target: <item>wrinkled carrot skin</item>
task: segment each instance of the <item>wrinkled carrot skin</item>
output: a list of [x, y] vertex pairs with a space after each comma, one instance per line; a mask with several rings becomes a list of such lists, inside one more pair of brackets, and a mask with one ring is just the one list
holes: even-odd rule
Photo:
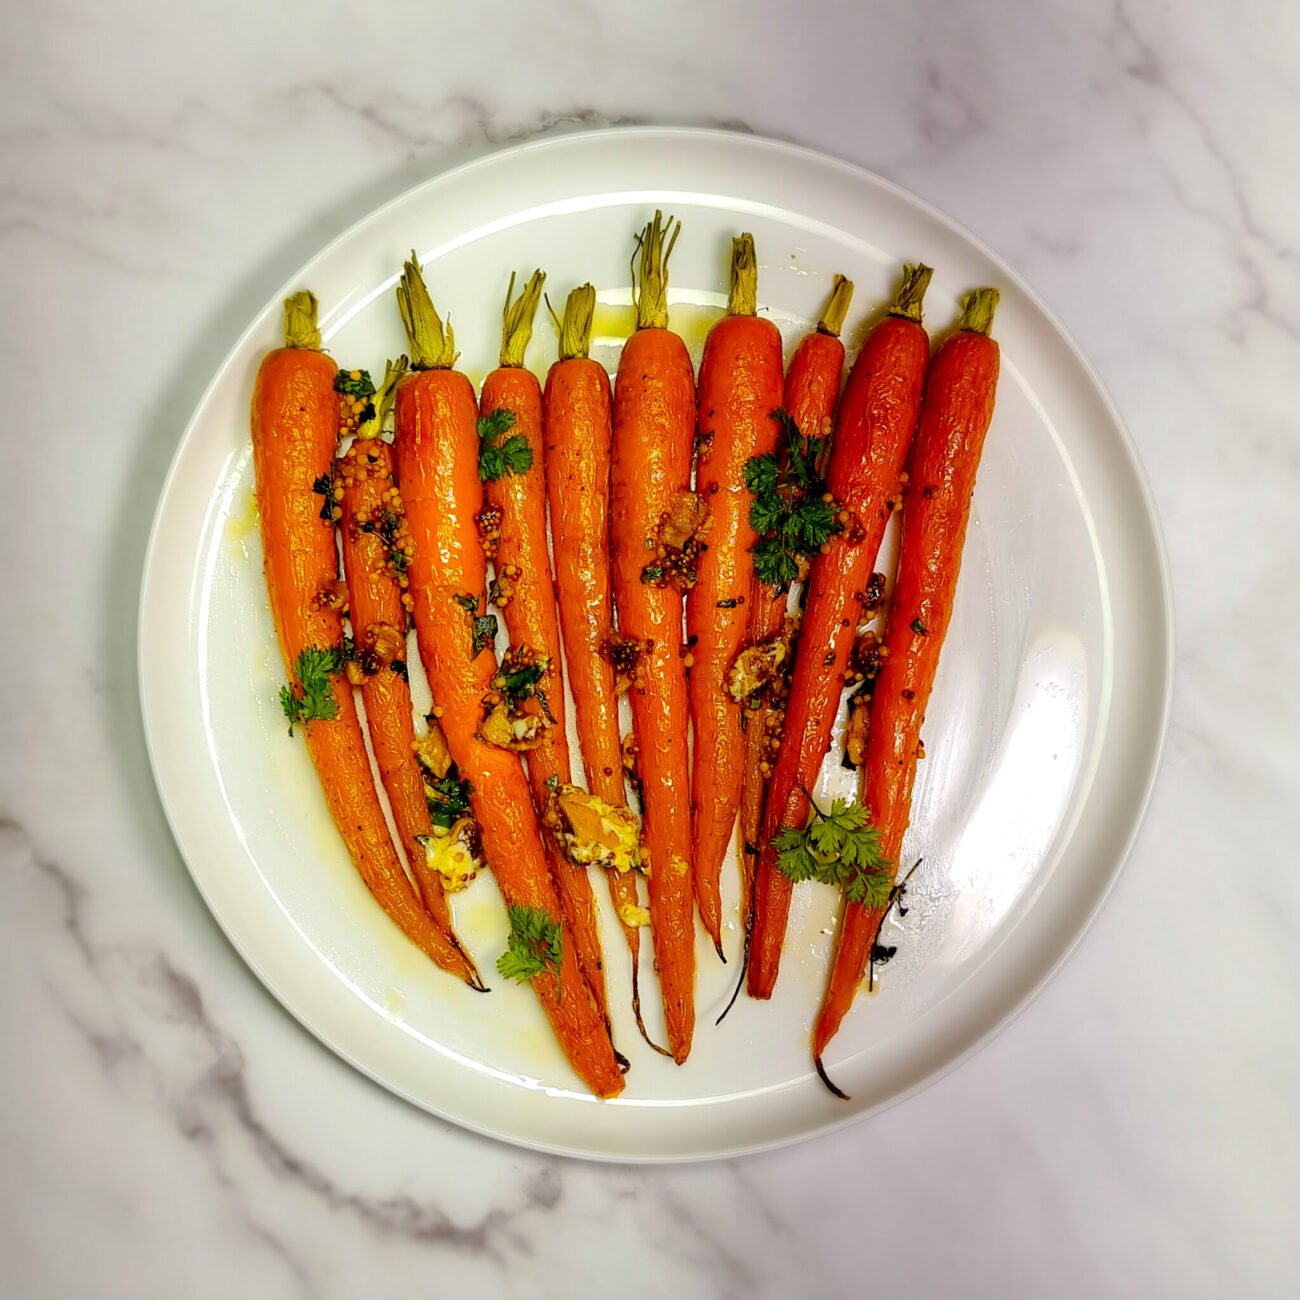
[[768, 792], [756, 885], [755, 920], [747, 990], [755, 998], [769, 998], [776, 982], [791, 897], [791, 881], [777, 869], [773, 837], [785, 828], [805, 825], [809, 812], [808, 797], [828, 748], [852, 644], [863, 615], [865, 590], [887, 523], [901, 491], [901, 475], [917, 421], [929, 347], [925, 328], [913, 321], [889, 315], [874, 328], [853, 367], [840, 402], [827, 476], [827, 488], [848, 515], [844, 528], [812, 562], [781, 743]]
[[741, 707], [726, 690], [725, 678], [745, 640], [753, 578], [751, 548], [758, 538], [749, 521], [750, 494], [742, 481], [746, 461], [775, 449], [778, 427], [771, 414], [783, 401], [782, 340], [773, 322], [755, 316], [728, 315], [711, 328], [701, 360], [697, 400], [697, 490], [710, 504], [706, 551], [701, 555], [698, 580], [686, 600], [686, 621], [693, 662], [688, 682], [694, 731], [692, 822], [696, 895], [703, 923], [721, 956], [721, 866], [729, 845], [741, 799], [745, 740]]
[[[473, 783], [472, 807], [481, 829], [485, 851], [506, 904], [541, 909], [562, 922], [561, 908], [550, 873], [529, 788], [518, 757], [477, 739], [483, 700], [497, 667], [490, 649], [472, 656], [469, 614], [454, 601], [457, 594], [475, 596], [483, 609], [486, 565], [474, 517], [483, 504], [478, 472], [477, 409], [470, 381], [456, 371], [434, 369], [415, 373], [400, 382], [396, 396], [395, 446], [399, 485], [415, 551], [409, 570], [418, 643], [449, 749], [461, 773]], [[547, 971], [530, 981], [574, 1070], [599, 1097], [616, 1096], [624, 1083], [604, 1021], [580, 971], [571, 934], [564, 925], [559, 981]]]
[[[541, 684], [555, 723], [545, 734], [541, 744], [527, 754], [527, 771], [537, 809], [544, 810], [547, 798], [546, 780], [571, 781], [555, 585], [547, 542], [542, 395], [538, 381], [530, 371], [516, 367], [502, 367], [490, 373], [483, 385], [479, 406], [485, 414], [504, 409], [516, 415], [510, 434], [525, 437], [532, 452], [532, 466], [524, 473], [509, 473], [483, 486], [485, 500], [501, 509], [501, 528], [495, 561], [496, 571], [518, 565], [519, 573], [502, 613], [512, 645], [527, 645], [551, 660]], [[552, 871], [566, 917], [573, 932], [579, 965], [605, 1020], [609, 1020], [598, 914], [588, 871], [568, 863], [549, 835], [545, 836]]]
[[[566, 669], [575, 704], [578, 738], [589, 791], [613, 807], [626, 805], [614, 671], [604, 649], [614, 629], [609, 544], [609, 505], [612, 444], [612, 395], [605, 367], [583, 356], [556, 361], [548, 374], [544, 394], [545, 472], [556, 573], [559, 617], [566, 653]], [[638, 903], [634, 873], [606, 872], [614, 908]], [[640, 948], [638, 927], [621, 926], [634, 960]]]
[[[413, 748], [415, 738], [411, 693], [406, 679], [388, 664], [361, 685], [371, 743], [394, 819], [420, 895], [435, 923], [450, 934], [451, 916], [439, 876], [427, 868], [423, 850], [415, 837], [432, 834], [422, 775]], [[381, 439], [356, 440], [344, 457], [358, 472], [344, 477], [340, 531], [354, 642], [364, 646], [372, 629], [384, 625], [404, 632], [409, 618], [401, 600], [401, 589], [387, 565], [384, 544], [376, 534], [359, 531], [358, 521], [369, 518], [384, 504], [384, 493], [395, 484], [392, 447]]]
[[[320, 517], [322, 498], [312, 488], [317, 479], [331, 473], [340, 420], [339, 399], [333, 388], [337, 367], [326, 355], [308, 348], [283, 348], [268, 354], [258, 371], [252, 403], [251, 426], [266, 582], [281, 650], [291, 681], [299, 654], [306, 647], [330, 648], [342, 644], [343, 630], [340, 612], [317, 601], [320, 593], [332, 588], [337, 576], [337, 553], [333, 523]], [[338, 716], [305, 724], [306, 741], [330, 814], [365, 885], [402, 932], [441, 968], [474, 983], [473, 968], [460, 948], [432, 921], [413, 889], [394, 846], [375, 787], [351, 688], [341, 675], [331, 680]]]
[[[985, 335], [964, 330], [950, 337], [940, 349], [931, 368], [909, 471], [909, 482], [903, 508], [899, 568], [884, 635], [888, 653], [875, 683], [863, 770], [863, 794], [886, 854], [897, 864], [909, 817], [923, 723], [952, 609], [978, 465], [993, 411], [999, 368], [999, 345]], [[850, 1008], [865, 971], [884, 911], [847, 903], [825, 999], [814, 1032], [814, 1053], [819, 1059]], [[913, 628], [914, 621], [926, 628], [923, 635]]]
[[653, 941], [663, 995], [669, 1048], [678, 1064], [687, 1058], [693, 1037], [695, 952], [688, 748], [689, 715], [683, 655], [682, 598], [674, 589], [641, 582], [641, 572], [653, 550], [663, 516], [678, 493], [689, 490], [695, 419], [694, 371], [682, 339], [664, 328], [640, 328], [625, 344], [619, 363], [614, 396], [614, 437], [611, 490], [611, 526], [615, 595], [621, 633], [647, 643], [645, 685], [630, 691], [640, 777], [644, 788], [644, 838], [650, 861], [649, 891]]
[[[787, 371], [784, 388], [784, 407], [804, 437], [829, 437], [841, 383], [845, 352], [839, 337], [821, 329], [808, 334], [797, 347]], [[764, 698], [747, 719], [740, 821], [741, 826], [742, 924], [747, 934], [751, 920], [752, 888], [758, 863], [767, 781], [759, 770], [770, 705]], [[788, 595], [755, 578], [752, 584], [746, 640], [752, 644], [769, 640], [782, 630]]]

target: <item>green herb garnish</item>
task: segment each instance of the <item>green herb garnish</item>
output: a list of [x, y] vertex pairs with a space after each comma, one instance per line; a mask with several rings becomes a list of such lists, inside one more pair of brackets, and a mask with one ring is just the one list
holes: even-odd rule
[[894, 863], [884, 854], [877, 829], [871, 824], [868, 810], [858, 802], [836, 798], [828, 814], [812, 803], [812, 817], [804, 829], [790, 828], [780, 833], [773, 842], [778, 852], [777, 867], [792, 881], [818, 880], [841, 890], [848, 900], [873, 910], [887, 905], [892, 895]]
[[471, 639], [471, 658], [476, 657], [481, 651], [494, 643], [497, 630], [497, 617], [490, 614], [478, 615], [479, 601], [475, 596], [463, 593], [453, 594], [453, 600], [464, 609], [470, 617]]
[[910, 625], [911, 630], [918, 635], [923, 636], [928, 635], [928, 630], [926, 624], [918, 617], [913, 620]]
[[498, 958], [497, 969], [504, 978], [525, 982], [549, 969], [559, 981], [562, 961], [562, 935], [559, 923], [543, 910], [515, 904], [508, 909], [511, 930], [506, 951]]
[[330, 677], [342, 670], [345, 653], [338, 648], [323, 649], [309, 646], [301, 651], [295, 665], [296, 682], [281, 687], [279, 699], [282, 709], [289, 722], [289, 735], [293, 736], [295, 724], [334, 720], [338, 713], [338, 704], [333, 693]]
[[347, 372], [340, 370], [335, 376], [334, 387], [335, 391], [350, 396], [365, 398], [373, 397], [377, 391], [368, 371], [364, 370], [352, 372]]
[[749, 521], [761, 538], [752, 549], [758, 580], [780, 589], [788, 587], [798, 575], [800, 560], [815, 554], [840, 528], [834, 503], [826, 500], [820, 465], [825, 446], [825, 438], [803, 436], [791, 416], [781, 407], [770, 413], [779, 426], [782, 442], [777, 452], [749, 459], [744, 468], [743, 479], [752, 496]]
[[456, 765], [452, 763], [443, 777], [425, 781], [425, 794], [431, 820], [435, 826], [449, 830], [458, 819], [471, 813], [470, 797], [473, 793], [473, 786], [468, 778], [460, 779]]
[[508, 473], [519, 474], [527, 472], [533, 465], [533, 453], [526, 437], [518, 433], [504, 437], [516, 423], [515, 413], [505, 409], [499, 409], [478, 419], [477, 430], [480, 441], [479, 460], [479, 476], [482, 481], [495, 482]]

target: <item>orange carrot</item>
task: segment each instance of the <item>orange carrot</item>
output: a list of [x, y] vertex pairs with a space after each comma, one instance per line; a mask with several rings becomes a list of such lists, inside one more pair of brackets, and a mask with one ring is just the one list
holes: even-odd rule
[[[351, 682], [360, 686], [373, 750], [394, 819], [420, 896], [435, 923], [456, 943], [441, 876], [429, 868], [423, 844], [433, 831], [422, 772], [416, 757], [412, 703], [406, 665], [410, 600], [407, 573], [412, 548], [396, 486], [392, 446], [381, 437], [381, 427], [407, 365], [405, 356], [389, 365], [383, 386], [368, 404], [369, 418], [360, 421], [357, 437], [336, 463], [336, 490], [342, 488], [340, 530], [355, 651], [345, 670]], [[344, 381], [360, 388], [363, 372], [352, 372]], [[366, 402], [365, 394], [351, 399], [354, 408]]]
[[693, 427], [695, 422], [694, 375], [685, 344], [668, 326], [666, 267], [680, 224], [673, 227], [665, 249], [663, 215], [657, 212], [638, 239], [640, 272], [634, 290], [638, 328], [623, 348], [616, 377], [611, 492], [611, 530], [615, 594], [621, 636], [633, 659], [631, 703], [644, 803], [644, 837], [650, 865], [649, 887], [653, 942], [663, 992], [669, 1047], [679, 1064], [689, 1055], [694, 1025], [694, 903], [692, 889], [687, 697], [682, 626], [682, 592], [693, 580], [702, 515], [699, 499], [690, 490]]
[[[827, 310], [815, 329], [802, 339], [789, 364], [784, 385], [784, 408], [795, 429], [806, 439], [821, 438], [829, 442], [843, 372], [844, 348], [839, 336], [852, 299], [854, 284], [842, 276], [836, 276]], [[752, 935], [753, 885], [756, 873], [767, 788], [785, 709], [766, 692], [760, 694], [746, 717], [741, 808], [741, 904], [747, 969]], [[755, 575], [751, 585], [746, 641], [753, 646], [768, 642], [781, 632], [786, 612], [788, 587], [766, 583]]]
[[[603, 366], [588, 357], [596, 290], [588, 284], [570, 292], [560, 328], [560, 356], [548, 373], [544, 394], [545, 468], [561, 630], [565, 645], [567, 674], [575, 705], [578, 738], [589, 791], [612, 807], [626, 807], [615, 676], [612, 660], [613, 618], [609, 514], [612, 441], [612, 403], [609, 377]], [[606, 872], [612, 902], [621, 919], [634, 915], [629, 909], [639, 907], [635, 873], [609, 867]], [[632, 959], [633, 1004], [639, 1030], [646, 1036], [639, 1003], [640, 928], [623, 919], [622, 926]]]
[[[541, 681], [534, 686], [552, 723], [528, 754], [527, 769], [538, 812], [546, 808], [548, 783], [571, 782], [555, 586], [548, 549], [543, 452], [542, 394], [537, 378], [522, 367], [545, 277], [536, 270], [516, 301], [512, 275], [504, 311], [500, 366], [485, 379], [480, 399], [486, 441], [480, 455], [479, 470], [490, 520], [496, 597], [514, 648], [525, 647], [547, 663]], [[608, 1008], [596, 906], [588, 872], [565, 859], [550, 834], [546, 836], [552, 871], [567, 920], [575, 940], [578, 963], [607, 1022]], [[513, 449], [513, 456], [493, 455], [505, 447]]]
[[782, 401], [782, 340], [775, 324], [757, 316], [757, 268], [752, 234], [744, 233], [733, 241], [728, 313], [709, 332], [700, 366], [697, 400], [697, 492], [707, 499], [709, 508], [708, 544], [700, 559], [698, 578], [686, 600], [686, 624], [692, 659], [689, 687], [694, 734], [692, 793], [695, 889], [702, 920], [722, 960], [720, 876], [741, 798], [744, 743], [741, 709], [724, 682], [745, 637], [754, 570], [749, 551], [758, 537], [749, 519], [750, 496], [742, 477], [749, 459], [773, 452], [777, 439], [776, 409]]
[[414, 892], [392, 840], [375, 787], [350, 685], [340, 675], [343, 665], [343, 628], [337, 593], [338, 562], [333, 521], [338, 515], [331, 476], [341, 417], [336, 364], [321, 351], [314, 296], [303, 291], [285, 303], [285, 347], [269, 353], [259, 368], [252, 402], [251, 427], [266, 581], [280, 648], [292, 681], [280, 697], [291, 724], [301, 723], [329, 810], [359, 873], [375, 899], [406, 936], [439, 966], [482, 990], [472, 963], [449, 935], [435, 925]]
[[928, 338], [920, 322], [921, 302], [932, 272], [927, 267], [908, 267], [889, 314], [874, 327], [853, 367], [839, 405], [826, 482], [844, 517], [844, 526], [811, 565], [782, 738], [768, 791], [756, 884], [754, 934], [747, 985], [751, 997], [770, 998], [777, 976], [793, 886], [777, 867], [773, 838], [786, 828], [804, 826], [809, 816], [809, 796], [828, 747], [854, 637], [866, 603], [866, 585], [888, 520], [901, 495], [901, 474], [916, 425], [928, 356]]
[[395, 445], [399, 487], [414, 548], [409, 573], [418, 645], [435, 700], [435, 712], [461, 777], [472, 783], [471, 803], [482, 834], [484, 849], [508, 908], [527, 908], [561, 930], [559, 970], [541, 969], [530, 982], [572, 1066], [597, 1096], [616, 1096], [623, 1088], [623, 1077], [606, 1026], [579, 968], [571, 932], [564, 926], [527, 780], [518, 756], [481, 739], [485, 700], [498, 669], [490, 646], [493, 621], [485, 613], [486, 564], [475, 518], [482, 508], [476, 402], [468, 378], [451, 368], [456, 355], [450, 329], [444, 331], [412, 254], [397, 294], [416, 370], [397, 387]]
[[[921, 752], [920, 733], [951, 614], [979, 460], [993, 411], [999, 368], [999, 348], [988, 335], [999, 296], [996, 290], [983, 288], [965, 298], [960, 330], [942, 344], [929, 371], [916, 439], [910, 456], [908, 488], [904, 499], [898, 572], [886, 624], [883, 663], [874, 685], [862, 776], [864, 799], [886, 855], [896, 865], [909, 819], [913, 784]], [[827, 991], [814, 1034], [814, 1055], [821, 1074], [821, 1056], [848, 1011], [868, 965], [871, 949], [888, 905], [875, 908], [847, 902]]]

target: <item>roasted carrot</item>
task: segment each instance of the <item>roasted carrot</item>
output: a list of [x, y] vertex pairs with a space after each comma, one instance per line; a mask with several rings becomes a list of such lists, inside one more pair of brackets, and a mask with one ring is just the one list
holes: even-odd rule
[[688, 710], [682, 626], [682, 594], [693, 580], [706, 508], [690, 488], [695, 401], [693, 368], [684, 342], [667, 328], [667, 263], [681, 225], [665, 224], [659, 211], [638, 238], [639, 274], [633, 267], [637, 329], [623, 348], [616, 376], [611, 488], [611, 524], [615, 601], [632, 685], [630, 696], [644, 806], [644, 839], [649, 861], [649, 887], [652, 935], [663, 994], [669, 1047], [678, 1064], [689, 1054], [694, 1026], [694, 913], [688, 753]]
[[331, 473], [341, 420], [336, 364], [320, 350], [316, 297], [303, 291], [285, 301], [285, 346], [270, 353], [261, 363], [252, 398], [251, 427], [266, 581], [279, 644], [292, 683], [282, 691], [281, 701], [292, 727], [301, 722], [328, 808], [359, 874], [376, 900], [407, 937], [440, 967], [482, 990], [472, 963], [452, 938], [434, 923], [414, 892], [392, 840], [374, 784], [351, 688], [343, 675], [343, 627], [337, 592], [338, 564], [334, 525], [339, 512]]
[[[479, 459], [490, 523], [489, 535], [496, 580], [494, 589], [513, 647], [526, 647], [546, 665], [540, 682], [534, 684], [551, 722], [527, 756], [528, 777], [539, 813], [547, 806], [547, 783], [570, 783], [571, 775], [555, 586], [548, 549], [544, 466], [542, 392], [537, 378], [523, 365], [545, 276], [536, 270], [516, 300], [512, 275], [504, 309], [500, 366], [485, 379], [479, 401], [488, 440]], [[609, 1017], [596, 905], [588, 872], [566, 860], [549, 833], [546, 837], [555, 882], [575, 944], [578, 963], [604, 1017]], [[494, 457], [504, 433], [513, 441], [514, 455]], [[498, 433], [491, 428], [493, 421], [504, 426]]]
[[750, 550], [758, 537], [749, 518], [750, 500], [743, 473], [750, 458], [773, 452], [777, 441], [776, 411], [782, 400], [782, 339], [774, 322], [757, 316], [757, 266], [752, 234], [744, 233], [733, 240], [728, 314], [710, 329], [700, 364], [697, 400], [697, 490], [709, 503], [709, 528], [696, 582], [686, 598], [686, 624], [693, 662], [688, 682], [694, 731], [692, 794], [695, 889], [702, 920], [722, 960], [720, 870], [732, 835], [742, 789], [744, 739], [741, 708], [724, 683], [745, 636], [753, 573]]
[[752, 997], [770, 998], [777, 977], [792, 888], [790, 880], [777, 869], [774, 837], [788, 827], [803, 827], [809, 816], [809, 795], [827, 750], [857, 625], [863, 618], [867, 583], [888, 519], [900, 500], [903, 466], [915, 430], [928, 357], [928, 338], [920, 322], [922, 299], [931, 275], [930, 267], [908, 266], [888, 315], [873, 328], [853, 367], [839, 404], [827, 475], [827, 488], [839, 506], [843, 528], [812, 562], [780, 745], [768, 793], [756, 882], [754, 932], [747, 986]]
[[[816, 328], [802, 339], [789, 363], [784, 384], [784, 408], [795, 429], [805, 438], [823, 438], [828, 445], [843, 372], [845, 350], [839, 336], [852, 299], [854, 284], [842, 276], [836, 276], [827, 308]], [[764, 691], [746, 716], [742, 795], [740, 811], [741, 917], [745, 941], [745, 963], [747, 968], [752, 932], [753, 885], [756, 875], [766, 793], [785, 707]], [[756, 647], [780, 635], [786, 613], [788, 586], [764, 582], [756, 573], [751, 584], [745, 641]]]
[[551, 876], [527, 779], [517, 755], [488, 743], [480, 735], [497, 665], [490, 646], [495, 621], [485, 613], [486, 563], [476, 520], [482, 507], [476, 401], [468, 378], [452, 369], [456, 354], [450, 327], [444, 331], [413, 254], [405, 267], [397, 298], [410, 344], [414, 372], [397, 386], [395, 445], [399, 489], [413, 546], [409, 574], [418, 647], [435, 699], [435, 713], [461, 777], [471, 782], [470, 800], [482, 834], [484, 849], [512, 918], [522, 908], [560, 930], [558, 967], [540, 970], [530, 982], [573, 1068], [598, 1096], [617, 1096], [624, 1082], [605, 1022], [580, 970]]
[[[993, 411], [999, 370], [999, 346], [988, 336], [999, 295], [995, 289], [982, 289], [966, 296], [960, 327], [938, 350], [928, 376], [904, 497], [898, 570], [886, 624], [883, 663], [874, 685], [862, 775], [864, 802], [895, 870], [909, 819], [913, 784], [922, 749], [920, 734], [951, 614], [978, 466]], [[847, 902], [825, 999], [814, 1031], [814, 1055], [821, 1073], [821, 1057], [848, 1011], [865, 972], [886, 906], [872, 908]]]
[[[588, 357], [596, 292], [589, 283], [570, 292], [560, 327], [559, 359], [550, 367], [544, 391], [545, 471], [561, 631], [563, 636], [568, 680], [575, 704], [578, 739], [589, 791], [612, 807], [626, 807], [613, 654], [613, 619], [609, 513], [612, 440], [612, 402], [609, 376], [602, 365]], [[640, 1031], [646, 1035], [639, 1004], [640, 927], [627, 922], [639, 905], [635, 873], [610, 866], [606, 871], [610, 893], [631, 954], [634, 1011]]]
[[[397, 488], [392, 448], [380, 431], [408, 362], [405, 357], [389, 365], [383, 386], [366, 405], [370, 416], [360, 421], [356, 439], [336, 462], [335, 485], [341, 492], [340, 532], [355, 653], [345, 666], [346, 676], [361, 689], [372, 748], [410, 869], [427, 912], [452, 941], [457, 944], [441, 877], [428, 866], [424, 845], [433, 832], [422, 771], [416, 758], [412, 703], [406, 664], [411, 602], [407, 574], [412, 548]], [[352, 372], [344, 382], [360, 386], [363, 372]], [[365, 402], [364, 396], [351, 399], [354, 406]]]

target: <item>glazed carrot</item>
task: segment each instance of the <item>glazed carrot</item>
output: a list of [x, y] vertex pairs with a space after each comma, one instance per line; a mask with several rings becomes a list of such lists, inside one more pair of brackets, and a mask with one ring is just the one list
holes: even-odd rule
[[285, 347], [269, 353], [260, 366], [252, 398], [251, 428], [266, 582], [280, 647], [291, 681], [280, 697], [292, 726], [301, 722], [329, 811], [359, 873], [373, 896], [407, 937], [437, 964], [479, 989], [484, 988], [464, 952], [430, 918], [412, 888], [390, 835], [375, 787], [350, 685], [343, 676], [343, 626], [337, 598], [337, 553], [333, 521], [338, 512], [331, 475], [341, 416], [336, 364], [321, 351], [314, 296], [303, 291], [285, 303]]
[[697, 401], [697, 492], [707, 499], [709, 508], [708, 542], [699, 562], [698, 580], [686, 600], [686, 625], [693, 663], [688, 681], [694, 730], [692, 797], [695, 888], [702, 920], [722, 960], [720, 876], [741, 798], [744, 742], [741, 706], [726, 688], [725, 679], [745, 637], [754, 568], [749, 551], [758, 538], [749, 518], [751, 498], [743, 478], [749, 459], [774, 451], [777, 440], [776, 410], [782, 402], [782, 339], [775, 323], [757, 316], [757, 267], [752, 235], [746, 233], [733, 240], [728, 314], [709, 331], [700, 365]]
[[889, 314], [874, 327], [853, 367], [839, 404], [826, 484], [841, 510], [843, 527], [811, 565], [782, 738], [768, 791], [755, 891], [754, 934], [747, 985], [751, 997], [770, 998], [777, 977], [792, 888], [790, 880], [777, 869], [773, 839], [782, 829], [804, 826], [810, 813], [808, 797], [827, 751], [857, 625], [863, 617], [867, 582], [888, 520], [900, 497], [903, 466], [916, 426], [928, 355], [928, 338], [920, 322], [922, 299], [931, 275], [930, 268], [908, 266]]
[[[414, 752], [413, 710], [406, 665], [410, 601], [407, 574], [412, 548], [397, 488], [392, 447], [381, 435], [382, 425], [407, 366], [406, 357], [389, 365], [383, 386], [369, 404], [370, 418], [361, 421], [355, 440], [336, 463], [336, 487], [342, 487], [340, 531], [355, 651], [345, 670], [351, 682], [360, 685], [373, 752], [416, 887], [429, 915], [457, 946], [441, 877], [428, 866], [423, 843], [433, 832], [423, 775]], [[359, 384], [359, 373], [347, 377]]]
[[[999, 348], [988, 335], [999, 296], [995, 289], [981, 289], [967, 296], [959, 330], [941, 346], [929, 371], [916, 439], [909, 462], [909, 482], [903, 505], [899, 566], [884, 635], [885, 657], [874, 686], [862, 776], [864, 799], [886, 855], [896, 865], [909, 818], [913, 783], [922, 752], [920, 733], [951, 614], [979, 460], [993, 411], [999, 370]], [[821, 1057], [852, 1004], [886, 908], [847, 903], [825, 999], [814, 1031], [814, 1055], [821, 1073]]]
[[[843, 371], [845, 350], [839, 336], [852, 299], [854, 283], [837, 274], [827, 308], [816, 328], [802, 339], [789, 364], [784, 384], [784, 407], [795, 429], [805, 438], [829, 438]], [[784, 710], [764, 692], [746, 717], [742, 796], [740, 809], [742, 926], [745, 934], [745, 962], [747, 967], [751, 941], [753, 883], [756, 875], [767, 786]], [[760, 645], [781, 633], [786, 611], [788, 587], [764, 582], [756, 574], [751, 582], [746, 639], [752, 645]]]
[[639, 237], [639, 276], [633, 276], [637, 329], [622, 350], [616, 379], [611, 489], [611, 531], [615, 596], [620, 632], [636, 660], [630, 697], [644, 803], [644, 837], [650, 865], [649, 886], [652, 935], [663, 994], [669, 1047], [679, 1064], [688, 1056], [694, 1028], [694, 903], [692, 890], [687, 697], [682, 626], [682, 593], [691, 583], [699, 548], [698, 534], [706, 511], [690, 489], [695, 400], [693, 368], [683, 341], [668, 329], [666, 265], [681, 224], [674, 225], [665, 249], [663, 215], [658, 212]]
[[394, 441], [400, 491], [413, 547], [409, 575], [419, 651], [435, 698], [435, 712], [461, 777], [472, 783], [471, 803], [482, 834], [484, 849], [508, 908], [530, 908], [562, 928], [559, 973], [543, 969], [530, 982], [573, 1068], [597, 1096], [617, 1096], [624, 1080], [605, 1023], [581, 973], [550, 874], [528, 783], [518, 756], [481, 739], [485, 700], [498, 667], [491, 651], [492, 621], [485, 613], [486, 564], [475, 518], [482, 506], [476, 402], [468, 378], [451, 368], [456, 355], [450, 329], [444, 331], [412, 254], [397, 294], [415, 369], [397, 388]]
[[[567, 675], [575, 705], [577, 732], [588, 788], [597, 798], [614, 807], [626, 807], [614, 666], [610, 658], [614, 631], [610, 565], [609, 518], [612, 439], [612, 402], [609, 378], [603, 366], [588, 357], [596, 292], [589, 283], [570, 292], [560, 327], [560, 356], [548, 373], [544, 394], [545, 474], [556, 572], [559, 618], [565, 649]], [[632, 915], [638, 904], [636, 875], [610, 866], [606, 872], [612, 902], [621, 919]], [[623, 921], [622, 927], [631, 954], [634, 1009], [639, 1029], [645, 1034], [639, 1006], [640, 927]]]
[[[542, 393], [537, 378], [523, 366], [544, 279], [543, 272], [535, 271], [516, 301], [512, 275], [504, 309], [500, 366], [485, 379], [479, 404], [486, 421], [510, 417], [505, 429], [517, 450], [511, 458], [481, 454], [479, 470], [491, 524], [489, 536], [496, 579], [496, 598], [514, 648], [525, 647], [546, 661], [545, 673], [534, 689], [540, 692], [552, 722], [526, 757], [528, 774], [538, 812], [547, 807], [547, 782], [571, 782], [555, 586], [548, 549], [544, 467]], [[553, 874], [568, 924], [573, 933], [578, 963], [603, 1015], [608, 1022], [608, 1008], [596, 906], [588, 872], [566, 860], [549, 833], [546, 837]], [[488, 432], [487, 452], [496, 450], [501, 435]]]

